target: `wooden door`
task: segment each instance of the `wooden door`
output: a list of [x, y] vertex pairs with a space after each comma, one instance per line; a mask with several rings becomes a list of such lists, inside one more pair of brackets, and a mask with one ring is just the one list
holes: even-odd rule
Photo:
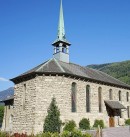
[[109, 127], [115, 127], [115, 122], [114, 117], [110, 117], [109, 120]]

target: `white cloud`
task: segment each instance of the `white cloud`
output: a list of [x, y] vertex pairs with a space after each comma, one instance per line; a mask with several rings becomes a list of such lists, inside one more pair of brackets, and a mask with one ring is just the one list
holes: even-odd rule
[[8, 82], [10, 80], [0, 77], [0, 81]]

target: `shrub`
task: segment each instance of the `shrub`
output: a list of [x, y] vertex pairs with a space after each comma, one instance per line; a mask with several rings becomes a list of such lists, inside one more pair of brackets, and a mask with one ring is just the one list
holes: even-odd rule
[[71, 133], [71, 137], [82, 137], [83, 134], [82, 133], [80, 130], [73, 130]]
[[[25, 134], [21, 133], [23, 134], [18, 133], [14, 133], [13, 137], [28, 137], [26, 133]], [[2, 136], [0, 136], [0, 137], [4, 137]], [[8, 137], [7, 135], [6, 137]]]
[[83, 137], [91, 137], [91, 135], [87, 133], [86, 133], [81, 136]]
[[76, 126], [76, 125], [75, 121], [72, 120], [70, 121], [65, 124], [65, 126], [63, 130], [66, 131], [70, 131], [70, 132], [74, 130]]
[[128, 120], [125, 120], [125, 124], [128, 125], [130, 125], [130, 119], [126, 119]]
[[[35, 137], [91, 137], [91, 135], [87, 133], [83, 134], [82, 133], [80, 130], [74, 130], [71, 132], [67, 131], [63, 131], [61, 134], [56, 132], [55, 133], [45, 132], [41, 134], [36, 135]], [[25, 137], [23, 136], [16, 136], [19, 137]], [[27, 136], [30, 137], [32, 136]]]
[[79, 123], [79, 128], [85, 130], [90, 129], [90, 123], [89, 119], [83, 118]]
[[68, 131], [63, 131], [61, 135], [61, 137], [70, 137], [71, 133]]
[[102, 120], [95, 120], [93, 127], [98, 128], [98, 125], [102, 128], [106, 127], [104, 125], [104, 121]]
[[52, 137], [52, 135], [53, 133], [48, 132], [45, 132], [38, 134], [35, 136], [33, 137]]
[[53, 133], [49, 132], [44, 132], [40, 134], [35, 135], [37, 136], [24, 134], [15, 133], [14, 135], [10, 136], [9, 134], [2, 132], [0, 132], [0, 137], [91, 137], [91, 135], [87, 133], [84, 133], [84, 134], [79, 130], [74, 130], [71, 132], [67, 131], [63, 131], [61, 134], [57, 132]]
[[91, 135], [87, 133], [83, 134], [80, 130], [73, 130], [71, 133], [71, 137], [91, 137]]
[[0, 128], [2, 125], [4, 114], [4, 106], [0, 106]]
[[44, 124], [44, 132], [52, 132], [52, 133], [56, 132], [60, 132], [61, 123], [60, 116], [60, 112], [57, 105], [56, 106], [56, 102], [55, 98], [53, 98], [48, 110], [48, 114], [45, 119]]
[[0, 137], [7, 137], [8, 136], [6, 132], [1, 132], [0, 130]]
[[52, 134], [52, 137], [60, 137], [60, 134], [57, 132], [56, 132]]

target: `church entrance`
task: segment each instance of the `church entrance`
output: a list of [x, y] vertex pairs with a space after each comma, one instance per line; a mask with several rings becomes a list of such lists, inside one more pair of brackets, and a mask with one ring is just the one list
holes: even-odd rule
[[110, 117], [109, 120], [109, 127], [115, 127], [115, 122], [114, 117]]
[[120, 123], [115, 121], [116, 117], [121, 117], [121, 109], [126, 109], [119, 101], [115, 101], [109, 100], [110, 101], [105, 101], [106, 108], [109, 118], [109, 127], [116, 127], [114, 126], [119, 125], [119, 124]]

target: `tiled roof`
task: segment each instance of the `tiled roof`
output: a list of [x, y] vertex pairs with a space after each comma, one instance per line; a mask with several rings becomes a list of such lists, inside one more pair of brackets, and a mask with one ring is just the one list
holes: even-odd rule
[[86, 78], [92, 80], [109, 84], [122, 87], [130, 89], [130, 85], [128, 85], [120, 81], [105, 73], [98, 70], [93, 69], [85, 67], [75, 64], [71, 63], [67, 63], [57, 60], [53, 58], [54, 59], [51, 59], [30, 70], [15, 78], [11, 79], [13, 82], [14, 80], [27, 75], [34, 73], [48, 73], [52, 74], [51, 73], [72, 75], [74, 76]]
[[115, 101], [109, 100], [110, 101], [105, 101], [105, 102], [110, 108], [115, 109], [126, 109], [119, 101]]

